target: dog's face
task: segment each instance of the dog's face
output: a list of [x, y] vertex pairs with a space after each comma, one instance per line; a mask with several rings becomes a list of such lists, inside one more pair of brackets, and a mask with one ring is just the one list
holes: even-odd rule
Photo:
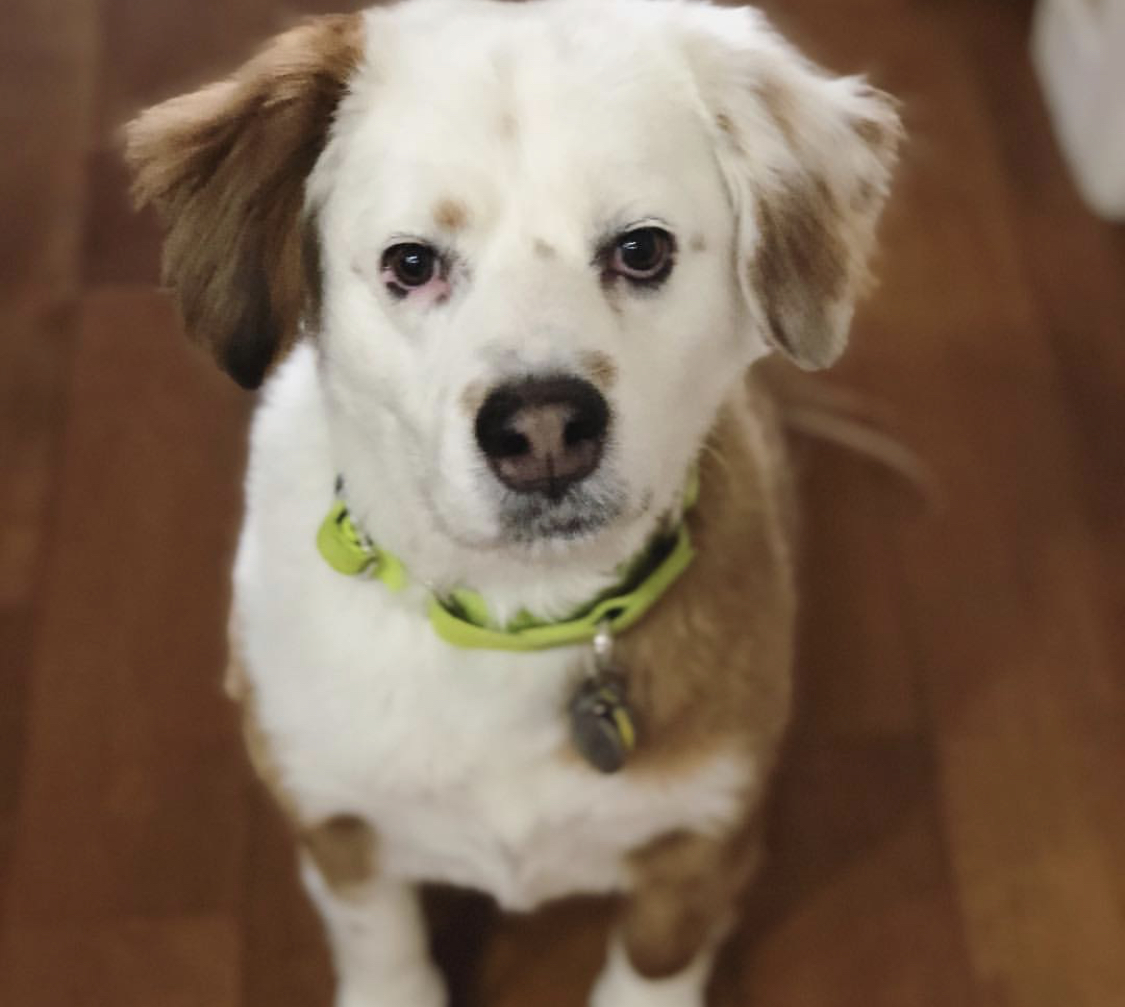
[[131, 127], [140, 196], [157, 202], [172, 226], [166, 263], [189, 322], [242, 382], [253, 386], [294, 338], [301, 318], [316, 337], [331, 421], [347, 466], [375, 466], [422, 507], [437, 530], [464, 547], [488, 549], [571, 544], [653, 521], [673, 503], [719, 406], [748, 364], [775, 346], [805, 366], [824, 366], [841, 351], [899, 134], [887, 99], [855, 79], [830, 80], [804, 62], [752, 13], [655, 0], [546, 0], [526, 5], [418, 0], [365, 16], [316, 21], [283, 36], [231, 81], [153, 110]]
[[[444, 529], [466, 544], [483, 546], [582, 537], [669, 503], [726, 387], [752, 356], [734, 268], [734, 221], [707, 124], [692, 105], [664, 39], [656, 50], [648, 32], [610, 48], [576, 34], [561, 4], [547, 23], [530, 8], [486, 10], [478, 23], [416, 9], [414, 23], [395, 23], [373, 47], [370, 73], [356, 81], [313, 182], [324, 274], [323, 369], [334, 400], [358, 431], [384, 431], [392, 423], [427, 506]], [[454, 87], [434, 82], [436, 66]]]

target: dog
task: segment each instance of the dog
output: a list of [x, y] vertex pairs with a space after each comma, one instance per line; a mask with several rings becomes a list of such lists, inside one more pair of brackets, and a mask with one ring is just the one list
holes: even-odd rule
[[167, 230], [163, 265], [189, 331], [243, 387], [265, 386], [251, 433], [244, 522], [235, 565], [228, 688], [241, 705], [251, 759], [295, 829], [304, 882], [326, 925], [338, 977], [337, 1007], [439, 1007], [448, 997], [428, 954], [416, 886], [434, 881], [483, 891], [516, 912], [574, 893], [617, 893], [622, 911], [590, 1002], [597, 1007], [699, 1007], [711, 965], [761, 859], [761, 806], [789, 714], [794, 630], [793, 504], [776, 408], [753, 366], [774, 352], [809, 370], [828, 366], [843, 352], [902, 134], [895, 102], [859, 77], [832, 77], [806, 60], [756, 12], [681, 0], [414, 0], [357, 14], [314, 18], [280, 35], [229, 79], [146, 110], [126, 128], [137, 202], [155, 206]]

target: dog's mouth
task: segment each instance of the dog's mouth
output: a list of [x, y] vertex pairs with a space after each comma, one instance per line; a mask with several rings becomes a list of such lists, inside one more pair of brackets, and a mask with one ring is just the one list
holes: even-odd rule
[[625, 508], [624, 494], [606, 487], [597, 488], [581, 485], [570, 489], [562, 496], [556, 499], [543, 494], [506, 494], [499, 504], [499, 521], [504, 539], [514, 544], [529, 545], [541, 542], [570, 542], [593, 537], [621, 516]]
[[[503, 550], [546, 555], [588, 543], [642, 517], [651, 509], [653, 496], [649, 491], [636, 500], [624, 484], [609, 471], [570, 487], [560, 494], [514, 492], [501, 487], [482, 470], [479, 475], [482, 484], [477, 491], [482, 494], [472, 509], [487, 522], [484, 527], [460, 521], [458, 496], [424, 490], [421, 500], [430, 518], [440, 533], [462, 548], [488, 552]], [[477, 509], [484, 503], [487, 517]]]

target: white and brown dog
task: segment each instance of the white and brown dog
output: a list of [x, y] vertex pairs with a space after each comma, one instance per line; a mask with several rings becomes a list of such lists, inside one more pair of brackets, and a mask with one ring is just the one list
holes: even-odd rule
[[747, 370], [775, 348], [807, 369], [829, 365], [843, 349], [901, 131], [891, 100], [857, 78], [830, 78], [802, 58], [754, 12], [673, 0], [419, 0], [360, 14], [315, 19], [278, 37], [230, 79], [146, 111], [128, 129], [138, 199], [156, 205], [168, 227], [165, 266], [190, 330], [245, 387], [269, 379], [253, 430], [245, 521], [234, 576], [231, 688], [243, 704], [253, 760], [298, 830], [307, 887], [326, 922], [339, 975], [339, 1007], [436, 1007], [447, 999], [427, 952], [414, 890], [421, 881], [447, 882], [488, 892], [519, 911], [571, 893], [620, 892], [624, 913], [591, 1002], [602, 1007], [691, 1007], [702, 1003], [709, 965], [759, 857], [758, 810], [788, 713], [794, 601], [786, 475], [770, 403]]

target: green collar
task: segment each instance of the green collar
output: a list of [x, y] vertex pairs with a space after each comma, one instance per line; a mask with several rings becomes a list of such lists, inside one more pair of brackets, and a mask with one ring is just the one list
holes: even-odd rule
[[[506, 626], [498, 627], [490, 617], [486, 603], [477, 592], [458, 588], [445, 598], [431, 597], [428, 616], [436, 633], [445, 641], [460, 648], [514, 651], [532, 651], [592, 641], [601, 627], [616, 635], [637, 623], [657, 602], [686, 569], [695, 556], [686, 523], [682, 523], [673, 535], [656, 540], [638, 559], [626, 565], [620, 586], [596, 598], [572, 617], [556, 622], [544, 622], [523, 611]], [[318, 548], [327, 563], [342, 574], [380, 579], [391, 591], [402, 591], [409, 579], [405, 568], [399, 559], [376, 545], [356, 528], [344, 502], [338, 498], [316, 535]], [[686, 491], [685, 510], [693, 504], [697, 489], [693, 476]]]

